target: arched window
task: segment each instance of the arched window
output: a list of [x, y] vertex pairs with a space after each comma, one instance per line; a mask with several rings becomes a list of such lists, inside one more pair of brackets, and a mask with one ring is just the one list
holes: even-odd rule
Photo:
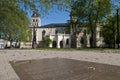
[[82, 44], [84, 44], [84, 38], [82, 36], [80, 42]]
[[44, 29], [42, 32], [42, 40], [44, 40], [45, 35], [46, 31]]
[[66, 45], [69, 45], [69, 39], [66, 40]]
[[58, 34], [58, 30], [57, 31], [56, 29], [55, 34]]
[[33, 22], [35, 22], [35, 19], [33, 19]]
[[103, 37], [102, 32], [102, 30], [100, 30], [100, 37]]
[[39, 19], [36, 19], [36, 23], [38, 20]]

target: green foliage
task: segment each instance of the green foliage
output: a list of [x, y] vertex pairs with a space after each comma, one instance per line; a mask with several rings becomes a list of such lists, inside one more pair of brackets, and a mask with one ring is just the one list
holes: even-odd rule
[[27, 17], [27, 12], [31, 12], [29, 11], [34, 10], [38, 9], [41, 12], [46, 13], [44, 12], [48, 12], [49, 9], [55, 6], [59, 8], [61, 7], [62, 9], [62, 5], [66, 6], [64, 5], [72, 0], [65, 0], [67, 1], [61, 0], [0, 0], [0, 39], [1, 37], [9, 40], [10, 39], [18, 39], [24, 41], [28, 41], [27, 37], [28, 39], [28, 36], [30, 41], [31, 36], [31, 32], [29, 28], [30, 24], [30, 22], [28, 16]]
[[71, 5], [74, 0], [19, 0], [20, 3], [24, 6], [25, 10], [28, 9], [35, 10], [36, 9], [40, 11], [40, 13], [44, 14], [44, 13], [48, 12], [51, 8], [53, 9], [57, 9], [61, 10], [65, 8], [69, 9], [68, 8], [69, 4], [70, 6], [70, 3]]
[[104, 16], [106, 16], [110, 15], [111, 11], [111, 1], [109, 0], [79, 0], [75, 2], [74, 3], [72, 7], [71, 14], [76, 17], [77, 17], [77, 20], [80, 26], [84, 26], [83, 25], [88, 27], [90, 32], [88, 33], [91, 33], [91, 47], [96, 47], [96, 27], [97, 23], [104, 21]]
[[18, 2], [18, 0], [11, 0], [13, 1], [5, 0], [0, 0], [0, 33], [2, 37], [3, 38], [10, 39], [14, 40], [12, 39], [18, 39], [23, 41], [27, 41], [27, 37], [26, 36], [30, 37], [32, 35], [25, 35], [28, 34], [27, 31], [28, 29], [29, 31], [29, 26], [30, 22], [25, 12], [21, 10], [20, 9]]
[[48, 48], [51, 42], [52, 44], [52, 40], [49, 38], [47, 38], [43, 41]]
[[[107, 24], [105, 26], [104, 25], [102, 30], [103, 36], [104, 37], [104, 41], [106, 44], [114, 44], [115, 42], [117, 42], [117, 39], [120, 37], [120, 35], [119, 35], [119, 37], [117, 37], [117, 16], [116, 15], [111, 16], [108, 18]], [[119, 20], [120, 20], [120, 16], [119, 16]], [[119, 30], [120, 30], [120, 27], [119, 27]], [[120, 22], [119, 25], [120, 25]], [[120, 31], [119, 31], [120, 34]]]
[[111, 4], [110, 0], [79, 0], [81, 1], [77, 1], [74, 3], [72, 8], [74, 13], [73, 14], [79, 18], [77, 19], [81, 22], [86, 21], [84, 22], [89, 22], [89, 19], [93, 20], [91, 21], [95, 23], [97, 20], [97, 22], [103, 20], [104, 16], [108, 15], [111, 11]]
[[114, 27], [110, 24], [103, 26], [103, 30], [102, 30], [104, 41], [106, 44], [113, 44], [114, 42], [114, 36], [112, 27]]

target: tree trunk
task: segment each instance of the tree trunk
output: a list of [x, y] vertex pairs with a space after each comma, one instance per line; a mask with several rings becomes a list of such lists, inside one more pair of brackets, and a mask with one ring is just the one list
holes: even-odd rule
[[91, 34], [90, 45], [92, 48], [96, 47], [96, 28], [92, 23], [91, 17], [89, 15], [89, 21]]

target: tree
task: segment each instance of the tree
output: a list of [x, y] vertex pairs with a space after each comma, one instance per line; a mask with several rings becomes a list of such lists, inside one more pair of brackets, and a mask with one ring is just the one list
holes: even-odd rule
[[[115, 26], [114, 27], [114, 22], [109, 22], [109, 23], [103, 26], [102, 33], [104, 39], [105, 45], [109, 45], [105, 47], [110, 47], [114, 46], [115, 43], [114, 38], [115, 40], [115, 35], [113, 30]], [[116, 32], [116, 31], [115, 30], [115, 32]]]
[[[104, 25], [102, 30], [104, 41], [108, 46], [109, 44], [109, 47], [114, 47], [115, 49], [116, 45], [115, 47], [116, 43], [119, 43], [118, 39], [119, 41], [118, 37], [119, 39], [120, 35], [119, 36], [117, 35], [118, 31], [117, 24], [117, 16], [115, 15], [111, 16], [109, 16], [109, 19], [108, 17], [106, 24]], [[119, 18], [120, 20], [120, 15]], [[120, 28], [118, 29], [120, 30]], [[120, 33], [120, 31], [118, 32]], [[119, 24], [120, 24], [120, 23], [119, 22]]]
[[72, 7], [72, 11], [74, 16], [77, 17], [77, 22], [78, 20], [79, 25], [86, 24], [86, 27], [87, 25], [89, 29], [91, 34], [91, 47], [96, 47], [96, 24], [105, 20], [104, 17], [104, 16], [108, 16], [111, 12], [111, 1], [109, 0], [77, 0], [79, 1], [75, 1]]
[[0, 38], [3, 37], [1, 38], [11, 39], [15, 39], [15, 38], [19, 39], [23, 41], [27, 41], [27, 37], [25, 36], [32, 37], [29, 35], [31, 34], [27, 32], [29, 31], [30, 32], [29, 28], [30, 24], [29, 17], [28, 19], [27, 13], [34, 10], [38, 9], [40, 12], [45, 13], [49, 11], [49, 9], [55, 7], [53, 6], [60, 8], [62, 8], [63, 4], [65, 7], [65, 4], [70, 2], [71, 1], [73, 0], [64, 0], [66, 1], [62, 0], [0, 0]]
[[50, 43], [52, 43], [52, 40], [49, 38], [48, 38], [44, 39], [43, 43], [44, 42], [46, 47], [49, 47]]
[[26, 41], [28, 39], [26, 39], [27, 37], [25, 36], [29, 36], [30, 38], [30, 35], [26, 35], [28, 30], [30, 31], [28, 25], [29, 27], [29, 23], [30, 23], [28, 18], [25, 12], [21, 10], [20, 10], [17, 0], [11, 0], [13, 1], [5, 0], [0, 0], [0, 7], [1, 5], [0, 10], [0, 37], [4, 38], [8, 40], [9, 40], [13, 39], [12, 40], [16, 38], [20, 40]]

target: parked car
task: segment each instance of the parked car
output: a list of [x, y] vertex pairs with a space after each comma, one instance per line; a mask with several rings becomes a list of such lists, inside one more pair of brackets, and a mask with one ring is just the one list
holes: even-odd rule
[[6, 46], [6, 41], [2, 39], [0, 39], [0, 49], [4, 49]]

